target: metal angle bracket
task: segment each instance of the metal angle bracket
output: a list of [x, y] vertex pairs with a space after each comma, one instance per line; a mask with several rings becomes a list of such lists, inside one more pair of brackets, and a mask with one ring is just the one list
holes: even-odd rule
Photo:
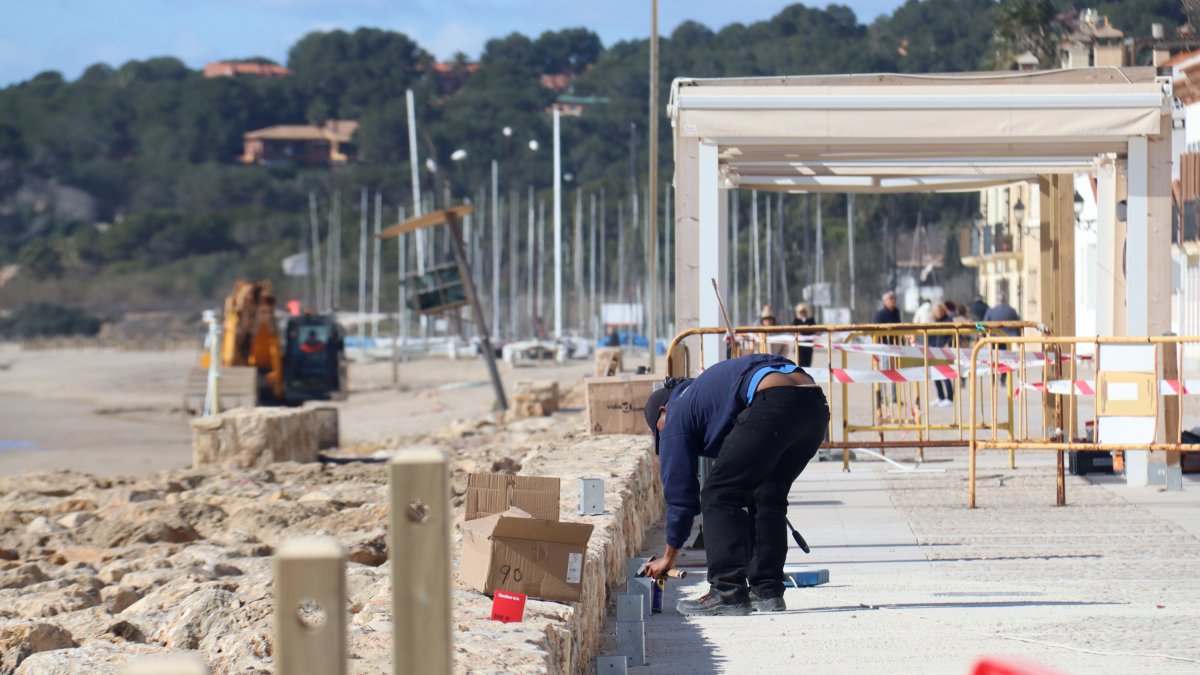
[[584, 515], [601, 515], [606, 513], [605, 506], [605, 497], [604, 482], [602, 478], [580, 478], [580, 499], [579, 514]]

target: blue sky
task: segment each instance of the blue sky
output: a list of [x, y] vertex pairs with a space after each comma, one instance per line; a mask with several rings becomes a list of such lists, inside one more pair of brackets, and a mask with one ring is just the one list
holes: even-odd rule
[[[115, 65], [131, 60], [173, 54], [194, 68], [220, 58], [266, 56], [284, 63], [288, 48], [308, 31], [367, 26], [403, 31], [442, 59], [460, 50], [475, 58], [487, 39], [516, 31], [534, 36], [546, 30], [582, 26], [595, 30], [607, 46], [620, 39], [648, 36], [650, 0], [4, 0], [0, 30], [0, 88], [47, 70], [58, 70], [72, 80], [91, 64], [102, 61]], [[695, 20], [715, 28], [737, 21], [747, 23], [768, 18], [791, 3], [783, 0], [660, 0], [660, 33], [668, 33], [683, 20]], [[841, 0], [840, 4], [850, 6], [864, 23], [894, 10], [904, 0]], [[811, 6], [826, 6], [827, 2], [804, 2]]]

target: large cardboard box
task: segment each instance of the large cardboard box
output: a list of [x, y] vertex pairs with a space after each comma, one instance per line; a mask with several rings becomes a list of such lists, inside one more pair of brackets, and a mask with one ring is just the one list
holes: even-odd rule
[[504, 512], [514, 506], [535, 518], [559, 521], [561, 478], [478, 473], [468, 475], [466, 498], [466, 521]]
[[628, 374], [608, 377], [585, 377], [589, 430], [594, 434], [649, 434], [644, 416], [645, 403], [661, 377], [654, 375], [639, 375]]
[[459, 569], [460, 579], [474, 590], [487, 594], [500, 590], [524, 594], [531, 598], [564, 602], [580, 601], [587, 545], [594, 526], [589, 524], [562, 522], [533, 518], [519, 509], [510, 509], [502, 513], [464, 522], [462, 526], [463, 548]]

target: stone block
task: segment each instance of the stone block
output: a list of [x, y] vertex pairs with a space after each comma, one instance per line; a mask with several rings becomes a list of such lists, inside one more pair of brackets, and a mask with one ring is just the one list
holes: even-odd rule
[[276, 462], [294, 461], [304, 463], [317, 461], [319, 432], [318, 413], [314, 408], [240, 408], [191, 421], [193, 453], [193, 466], [219, 466], [225, 468], [260, 468]]
[[515, 383], [514, 392], [512, 398], [511, 417], [515, 419], [531, 417], [543, 417], [551, 415], [559, 409], [560, 393], [557, 381], [540, 381], [522, 380]]
[[623, 367], [623, 356], [621, 348], [617, 347], [599, 348], [596, 352], [594, 364], [594, 375], [600, 377], [616, 375], [620, 373]]

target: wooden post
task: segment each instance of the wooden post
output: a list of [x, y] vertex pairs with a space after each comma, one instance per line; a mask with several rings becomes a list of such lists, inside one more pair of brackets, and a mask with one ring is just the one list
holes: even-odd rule
[[447, 675], [452, 672], [452, 613], [450, 583], [450, 501], [447, 460], [443, 453], [432, 447], [399, 452], [389, 462], [391, 506], [389, 544], [392, 567], [393, 613], [393, 672], [397, 675]]
[[493, 409], [502, 412], [508, 409], [505, 392], [495, 361], [495, 357], [490, 338], [490, 334], [472, 277], [472, 271], [466, 256], [461, 235], [461, 229], [457, 216], [447, 211], [446, 222], [450, 232], [451, 245], [459, 268], [463, 273], [463, 281], [467, 296], [471, 306], [485, 359], [497, 398]]
[[[1181, 399], [1179, 395], [1168, 395], [1163, 397], [1164, 443], [1181, 443]], [[1180, 371], [1178, 353], [1179, 345], [1174, 343], [1166, 343], [1161, 345], [1162, 380], [1180, 380]], [[1182, 472], [1181, 461], [1181, 453], [1177, 451], [1166, 451], [1164, 459], [1168, 478], [1166, 482], [1167, 489], [1171, 489], [1174, 483], [1170, 478], [1173, 473], [1181, 479]]]
[[[308, 537], [286, 541], [276, 552], [274, 558], [274, 623], [275, 645], [274, 652], [275, 672], [281, 675], [345, 675], [347, 662], [346, 641], [346, 603], [345, 572], [347, 552], [338, 541], [330, 537]], [[308, 619], [300, 613], [313, 609], [308, 603], [313, 603], [325, 613], [323, 619]]]
[[[1041, 319], [1055, 336], [1071, 336], [1075, 333], [1074, 244], [1073, 175], [1048, 175], [1039, 177], [1040, 200], [1040, 299]], [[1075, 437], [1074, 429], [1066, 428], [1065, 419], [1076, 420], [1074, 395], [1061, 396], [1055, 395], [1053, 399], [1054, 416], [1051, 430], [1062, 430], [1063, 440], [1070, 442]], [[1058, 451], [1056, 459], [1058, 480], [1057, 505], [1065, 505], [1064, 451]], [[1057, 360], [1049, 366], [1049, 377], [1060, 377], [1061, 362]]]

